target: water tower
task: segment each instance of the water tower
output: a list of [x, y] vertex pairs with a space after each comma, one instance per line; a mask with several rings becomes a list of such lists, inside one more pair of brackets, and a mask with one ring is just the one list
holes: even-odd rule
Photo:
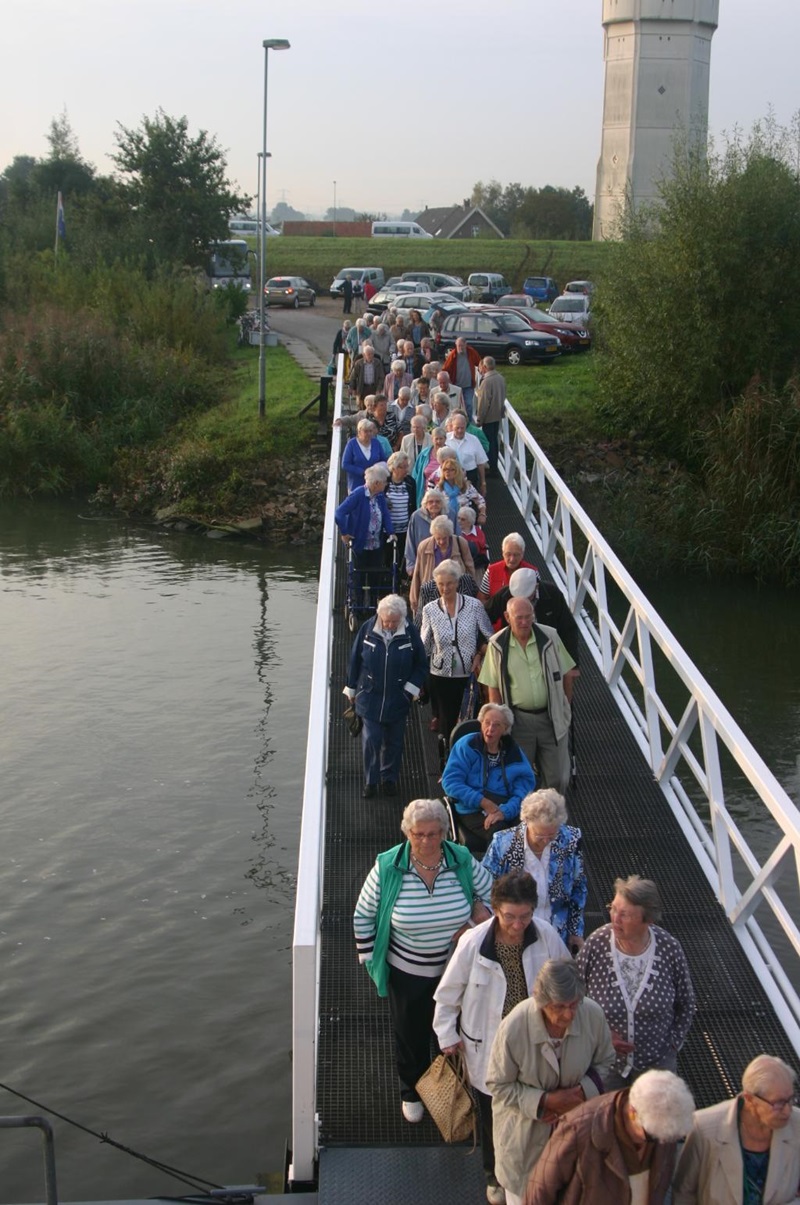
[[718, 24], [719, 0], [603, 0], [605, 87], [601, 154], [598, 165], [593, 238], [612, 238], [620, 209], [628, 194], [635, 205], [656, 199], [656, 181], [669, 165], [675, 133], [681, 129], [693, 144], [705, 145], [707, 137], [711, 39]]

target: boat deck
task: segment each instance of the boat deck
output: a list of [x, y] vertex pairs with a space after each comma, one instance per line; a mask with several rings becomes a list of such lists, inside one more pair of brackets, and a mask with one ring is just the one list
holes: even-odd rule
[[[337, 683], [344, 684], [351, 639], [344, 620], [344, 557], [337, 564], [337, 613], [335, 633], [322, 936], [318, 1074], [318, 1105], [321, 1123], [320, 1202], [353, 1201], [358, 1192], [375, 1201], [464, 1200], [464, 1192], [483, 1194], [480, 1154], [444, 1146], [430, 1118], [415, 1127], [402, 1121], [394, 1067], [389, 1010], [355, 956], [351, 914], [359, 891], [377, 853], [399, 842], [401, 810], [410, 799], [440, 795], [435, 740], [427, 731], [428, 710], [414, 707], [408, 723], [404, 764], [398, 798], [363, 801], [360, 741], [351, 738], [338, 709]], [[587, 933], [605, 922], [614, 879], [635, 872], [658, 882], [665, 906], [664, 925], [681, 943], [689, 960], [697, 997], [697, 1015], [679, 1060], [679, 1070], [693, 1090], [699, 1108], [735, 1094], [743, 1068], [756, 1054], [768, 1051], [796, 1065], [795, 1054], [759, 982], [590, 655], [583, 650], [575, 707], [577, 782], [566, 795], [570, 822], [582, 828], [589, 895], [585, 914]], [[493, 560], [499, 556], [502, 537], [510, 531], [523, 531], [522, 519], [502, 481], [489, 482], [487, 536]], [[529, 539], [527, 555], [536, 565], [542, 562]]]

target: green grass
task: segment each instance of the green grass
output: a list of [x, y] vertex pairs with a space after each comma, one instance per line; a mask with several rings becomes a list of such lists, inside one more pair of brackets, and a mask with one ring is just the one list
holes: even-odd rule
[[596, 388], [596, 363], [594, 353], [563, 356], [554, 364], [521, 366], [514, 368], [504, 364], [498, 366], [506, 382], [508, 399], [538, 441], [546, 448], [550, 439], [569, 437], [580, 441], [593, 439], [601, 434], [595, 414]]
[[514, 289], [519, 291], [526, 276], [540, 274], [552, 275], [561, 286], [569, 279], [601, 280], [610, 247], [609, 243], [591, 242], [497, 240], [423, 240], [281, 236], [269, 239], [267, 245], [267, 274], [300, 274], [326, 291], [338, 271], [347, 266], [381, 266], [387, 277], [415, 270], [436, 270], [467, 278], [471, 272], [492, 271], [504, 274]]

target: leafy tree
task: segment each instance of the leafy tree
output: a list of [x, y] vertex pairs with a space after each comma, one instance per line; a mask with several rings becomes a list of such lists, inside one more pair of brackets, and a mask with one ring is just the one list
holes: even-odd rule
[[123, 176], [123, 192], [134, 214], [140, 238], [149, 242], [155, 258], [161, 263], [202, 264], [209, 241], [227, 236], [229, 218], [246, 210], [252, 198], [238, 192], [227, 178], [227, 160], [216, 139], [203, 130], [190, 136], [187, 117], [174, 118], [159, 110], [153, 118], [143, 117], [140, 127], [131, 130], [119, 124], [115, 137], [118, 149], [112, 157]]
[[336, 211], [331, 207], [326, 211], [325, 220], [330, 221], [351, 221], [355, 220], [356, 211], [352, 208], [344, 206], [337, 206]]
[[800, 183], [790, 157], [792, 146], [762, 124], [745, 140], [738, 136], [707, 159], [677, 147], [670, 176], [660, 184], [660, 206], [626, 214], [622, 238], [610, 260], [596, 309], [602, 346], [600, 361], [601, 409], [617, 430], [642, 432], [688, 464], [699, 465], [707, 455], [706, 441], [716, 419], [736, 405], [753, 378], [780, 392], [793, 373], [800, 357], [796, 333], [800, 327], [800, 294], [790, 286], [800, 271]]
[[50, 147], [49, 160], [56, 161], [73, 160], [79, 162], [83, 162], [77, 139], [71, 127], [66, 108], [64, 108], [59, 116], [51, 120], [49, 131], [46, 137]]
[[356, 214], [355, 220], [361, 222], [370, 222], [386, 220], [387, 216], [385, 212], [375, 212], [363, 211]]
[[306, 221], [306, 216], [303, 212], [296, 210], [285, 202], [281, 201], [273, 209], [270, 217], [270, 221], [275, 224], [279, 224], [285, 221]]

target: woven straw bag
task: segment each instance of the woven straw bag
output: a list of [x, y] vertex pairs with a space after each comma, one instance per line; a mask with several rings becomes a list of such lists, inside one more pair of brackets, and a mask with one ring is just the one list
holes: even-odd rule
[[477, 1140], [477, 1132], [474, 1103], [471, 1093], [463, 1054], [459, 1051], [453, 1056], [439, 1055], [416, 1084], [416, 1089], [426, 1108], [436, 1124], [445, 1142], [452, 1143], [464, 1141], [471, 1138], [474, 1150]]

